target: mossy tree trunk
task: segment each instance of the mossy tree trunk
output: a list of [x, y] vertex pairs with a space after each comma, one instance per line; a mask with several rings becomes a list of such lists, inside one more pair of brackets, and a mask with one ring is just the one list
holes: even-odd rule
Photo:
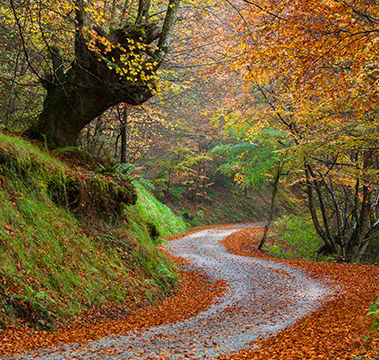
[[[82, 129], [90, 122], [109, 108], [120, 103], [126, 103], [132, 105], [140, 105], [153, 96], [155, 82], [153, 78], [146, 80], [146, 76], [153, 74], [159, 67], [169, 48], [171, 35], [179, 7], [180, 0], [169, 0], [164, 22], [162, 26], [146, 21], [150, 3], [142, 0], [138, 10], [137, 20], [133, 23], [128, 23], [121, 28], [107, 31], [97, 25], [92, 27], [99, 39], [103, 39], [112, 44], [112, 51], [106, 50], [101, 40], [96, 43], [97, 49], [90, 48], [87, 41], [83, 35], [86, 24], [84, 0], [77, 0], [75, 48], [75, 59], [67, 70], [63, 70], [63, 60], [58, 49], [54, 47], [48, 47], [53, 66], [53, 74], [43, 78], [41, 81], [47, 92], [42, 111], [36, 124], [27, 130], [26, 134], [33, 138], [45, 139], [49, 143], [59, 146], [68, 146], [75, 145]], [[129, 68], [129, 73], [120, 74], [120, 68], [125, 68], [122, 58], [130, 58], [130, 64], [135, 64], [136, 54], [142, 59], [138, 69]], [[142, 43], [145, 47], [136, 51], [131, 44]], [[156, 39], [158, 43], [158, 48], [150, 46]]]

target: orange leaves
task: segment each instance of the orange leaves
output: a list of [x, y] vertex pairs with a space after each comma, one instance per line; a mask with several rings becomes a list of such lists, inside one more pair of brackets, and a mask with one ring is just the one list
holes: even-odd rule
[[[366, 316], [368, 306], [379, 291], [379, 271], [378, 267], [341, 264], [321, 263], [312, 263], [294, 260], [276, 259], [306, 272], [309, 276], [329, 285], [338, 287], [339, 292], [326, 302], [322, 304], [320, 309], [275, 336], [251, 344], [251, 349], [241, 350], [236, 354], [221, 356], [221, 360], [258, 360], [283, 359], [287, 360], [302, 359], [351, 360], [356, 356], [367, 355], [366, 359], [374, 358], [378, 345], [378, 339], [371, 339], [365, 342], [360, 341], [371, 323]], [[4, 331], [0, 340], [0, 354], [18, 353], [27, 350], [73, 342], [80, 343], [112, 334], [123, 334], [144, 327], [176, 322], [194, 315], [210, 306], [217, 296], [225, 290], [225, 283], [209, 283], [203, 275], [195, 272], [181, 272], [181, 286], [177, 293], [153, 306], [144, 306], [138, 309], [135, 303], [130, 303], [121, 308], [106, 306], [90, 311], [86, 315], [70, 324], [66, 329], [62, 329], [55, 334], [35, 332], [25, 328]], [[263, 229], [250, 229], [234, 233], [225, 240], [225, 245], [229, 251], [245, 256], [253, 256], [271, 260], [264, 252], [255, 250]], [[195, 344], [189, 340], [187, 349], [182, 355], [189, 359], [196, 359], [192, 350]], [[162, 348], [159, 355], [161, 359], [170, 359], [175, 352]], [[120, 348], [110, 348], [111, 354], [120, 354]], [[239, 307], [226, 308], [227, 312], [239, 312]], [[208, 345], [218, 347], [218, 341], [210, 340]], [[278, 270], [284, 277], [292, 277], [286, 271]], [[140, 355], [149, 358], [149, 354], [141, 348]], [[176, 263], [187, 264], [184, 259], [175, 259]], [[80, 357], [73, 349], [72, 358]]]
[[[40, 332], [24, 327], [18, 329], [12, 328], [3, 332], [0, 341], [0, 355], [12, 354], [34, 349], [50, 347], [65, 343], [81, 343], [102, 338], [109, 335], [124, 334], [132, 330], [150, 326], [155, 326], [180, 321], [195, 315], [208, 308], [225, 289], [225, 284], [221, 281], [214, 283], [209, 283], [203, 274], [196, 272], [181, 272], [181, 286], [174, 295], [170, 296], [154, 305], [148, 306], [143, 306], [134, 299], [126, 300], [125, 305], [117, 306], [110, 304], [97, 308], [92, 309], [86, 314], [54, 333]], [[177, 263], [183, 263], [182, 259], [177, 259]]]
[[317, 311], [296, 323], [293, 327], [286, 329], [277, 335], [258, 343], [259, 347], [250, 351], [242, 351], [234, 357], [229, 357], [234, 360], [279, 359], [330, 359], [351, 360], [356, 355], [366, 355], [365, 359], [371, 359], [378, 353], [377, 339], [371, 339], [369, 344], [364, 347], [363, 337], [370, 325], [370, 321], [366, 315], [368, 307], [379, 293], [379, 267], [345, 264], [323, 263], [314, 263], [296, 260], [276, 259], [268, 256], [263, 252], [255, 250], [259, 242], [263, 229], [250, 229], [235, 233], [225, 239], [224, 244], [229, 251], [244, 256], [250, 256], [283, 262], [306, 271], [308, 275], [330, 285], [339, 287], [339, 293], [327, 302]]
[[12, 229], [12, 227], [8, 225], [5, 224], [4, 227], [4, 232], [9, 235], [14, 235], [15, 233]]
[[[253, 7], [244, 9], [244, 20], [233, 19], [245, 28], [245, 35], [238, 37], [238, 41], [244, 42], [244, 46], [238, 48], [246, 50], [241, 55], [249, 65], [249, 73], [244, 76], [253, 84], [272, 86], [278, 99], [282, 99], [287, 108], [296, 106], [296, 112], [300, 111], [302, 116], [317, 117], [317, 110], [321, 112], [321, 117], [330, 117], [333, 113], [352, 110], [356, 116], [372, 108], [373, 102], [377, 104], [378, 97], [369, 98], [369, 80], [371, 71], [377, 71], [378, 53], [372, 46], [377, 43], [378, 39], [375, 29], [364, 17], [374, 16], [375, 11], [371, 1], [357, 1], [353, 7], [330, 1], [325, 1], [321, 4], [308, 1], [285, 1], [278, 5], [270, 1], [262, 8], [275, 10], [276, 17], [266, 11], [257, 12]], [[254, 41], [246, 34], [248, 29], [253, 33]], [[334, 101], [327, 104], [328, 97], [333, 97]], [[289, 92], [296, 102], [290, 101]], [[375, 83], [376, 75], [370, 80]], [[237, 60], [241, 63], [241, 57]]]
[[[327, 0], [316, 3], [308, 0], [282, 1], [270, 1], [260, 2], [260, 11], [254, 6], [246, 6], [229, 23], [234, 29], [234, 43], [228, 50], [235, 49], [237, 59], [231, 67], [232, 72], [238, 71], [244, 79], [245, 91], [249, 92], [248, 110], [226, 121], [231, 129], [247, 129], [244, 136], [249, 136], [264, 126], [285, 131], [289, 146], [286, 159], [294, 171], [302, 169], [306, 163], [317, 168], [317, 180], [330, 184], [333, 189], [344, 189], [345, 194], [353, 193], [357, 184], [369, 184], [373, 187], [377, 186], [378, 169], [372, 164], [363, 163], [362, 151], [369, 149], [376, 157], [379, 134], [379, 118], [376, 109], [379, 102], [378, 83], [379, 53], [376, 46], [379, 40], [376, 23], [367, 20], [377, 16], [377, 3], [372, 0], [359, 0], [352, 3], [337, 2]], [[362, 199], [362, 194], [357, 194], [354, 199]]]

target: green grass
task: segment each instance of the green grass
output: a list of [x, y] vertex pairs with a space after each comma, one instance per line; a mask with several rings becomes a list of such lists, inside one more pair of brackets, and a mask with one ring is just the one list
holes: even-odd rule
[[[273, 227], [275, 230], [270, 234], [270, 238], [274, 240], [274, 244], [266, 247], [269, 253], [277, 257], [294, 258], [312, 261], [321, 260], [321, 257], [317, 254], [317, 250], [321, 247], [322, 243], [317, 234], [310, 219], [303, 216], [293, 215], [283, 215], [273, 223]], [[328, 260], [327, 258], [323, 257], [322, 260]]]
[[148, 224], [154, 224], [163, 236], [185, 231], [186, 227], [183, 221], [174, 216], [170, 210], [156, 200], [146, 189], [138, 185], [138, 200], [136, 205], [127, 207], [117, 221], [112, 222], [98, 215], [77, 216], [66, 209], [53, 203], [47, 185], [52, 178], [58, 176], [64, 180], [69, 168], [56, 158], [21, 139], [0, 134], [0, 262], [0, 324], [19, 317], [27, 317], [34, 324], [38, 324], [45, 328], [53, 329], [55, 317], [64, 319], [73, 317], [92, 306], [96, 306], [109, 302], [121, 302], [127, 299], [146, 296], [152, 301], [173, 287], [176, 281], [175, 267], [157, 250], [157, 241], [150, 237]]
[[3, 151], [7, 151], [11, 155], [15, 157], [24, 167], [27, 167], [26, 162], [30, 167], [33, 162], [39, 165], [41, 170], [45, 170], [50, 169], [63, 171], [68, 169], [68, 166], [62, 162], [58, 159], [52, 156], [47, 152], [40, 149], [36, 146], [20, 138], [12, 136], [6, 135], [0, 132], [0, 147]]
[[[112, 281], [118, 279], [120, 275], [126, 278], [127, 272], [120, 260], [112, 254], [100, 251], [95, 242], [82, 231], [79, 221], [69, 213], [53, 204], [46, 194], [32, 190], [16, 179], [7, 177], [7, 183], [0, 191], [0, 200], [3, 205], [3, 210], [0, 214], [0, 236], [3, 240], [0, 256], [0, 272], [14, 291], [7, 293], [3, 301], [7, 302], [11, 296], [15, 296], [21, 301], [27, 300], [55, 312], [59, 309], [63, 315], [73, 315], [87, 305], [97, 305], [101, 302], [98, 295], [106, 288], [109, 293], [106, 297], [114, 292]], [[107, 272], [101, 271], [103, 267], [107, 268]], [[126, 288], [123, 295], [127, 295]]]
[[132, 222], [140, 224], [143, 223], [153, 223], [159, 230], [160, 236], [165, 237], [187, 231], [187, 226], [182, 219], [174, 215], [170, 208], [160, 202], [144, 187], [137, 181], [133, 183], [137, 187], [138, 199], [136, 205], [128, 207], [128, 215], [132, 220]]
[[[134, 237], [138, 242], [140, 246], [140, 251], [133, 254], [137, 262], [143, 266], [164, 289], [168, 284], [176, 283], [176, 279], [175, 270], [171, 263], [168, 262], [161, 253], [156, 251], [156, 246], [163, 242], [162, 237], [169, 236], [187, 231], [187, 226], [183, 219], [176, 217], [168, 207], [161, 203], [146, 189], [137, 180], [134, 183], [137, 189], [138, 199], [135, 205], [127, 207], [126, 212], [129, 224], [129, 235]], [[155, 239], [150, 236], [148, 224], [153, 224], [159, 232], [159, 237]], [[145, 240], [150, 237], [150, 241]]]

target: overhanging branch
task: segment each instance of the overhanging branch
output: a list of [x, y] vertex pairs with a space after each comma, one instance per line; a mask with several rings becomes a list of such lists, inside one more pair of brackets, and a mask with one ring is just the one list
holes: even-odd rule
[[41, 82], [42, 79], [31, 63], [26, 45], [25, 40], [23, 33], [23, 31], [20, 20], [17, 14], [16, 8], [14, 2], [14, 0], [10, 0], [11, 7], [12, 9], [13, 15], [15, 19], [19, 33], [21, 41], [23, 52], [25, 56], [26, 61], [30, 69], [37, 77]]

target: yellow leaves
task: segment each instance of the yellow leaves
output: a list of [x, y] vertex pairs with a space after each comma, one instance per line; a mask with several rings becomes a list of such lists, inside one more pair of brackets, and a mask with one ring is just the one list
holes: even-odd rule
[[241, 184], [243, 183], [245, 179], [245, 175], [244, 175], [240, 173], [236, 173], [234, 177], [234, 182], [240, 185]]
[[[348, 33], [357, 33], [369, 25], [358, 21], [352, 22], [352, 11], [332, 1], [324, 0], [321, 7], [305, 2], [294, 1], [286, 13], [286, 22], [265, 22], [255, 28], [262, 34], [258, 39], [259, 45], [250, 46], [250, 53], [245, 54], [249, 59], [249, 72], [245, 77], [245, 90], [256, 85], [273, 89], [274, 97], [282, 100], [279, 108], [276, 101], [276, 114], [284, 119], [291, 118], [296, 120], [298, 126], [311, 126], [317, 129], [321, 122], [333, 120], [335, 128], [343, 129], [345, 118], [336, 114], [351, 112], [355, 114], [356, 119], [363, 119], [365, 113], [377, 105], [377, 98], [371, 96], [369, 86], [374, 85], [378, 74], [377, 66], [368, 66], [373, 60], [378, 64], [378, 54], [371, 45], [377, 41], [364, 37], [352, 36]], [[344, 24], [346, 32], [342, 34], [333, 19], [338, 19], [338, 23]], [[324, 132], [311, 131], [312, 135], [318, 137], [326, 136]], [[256, 121], [263, 121], [261, 117], [255, 116]], [[255, 18], [259, 25], [260, 14]], [[267, 37], [261, 36], [267, 33]]]
[[58, 45], [66, 55], [67, 60], [70, 58], [70, 48], [73, 38], [73, 33], [67, 30], [73, 25], [69, 23], [72, 19], [72, 11], [74, 8], [71, 1], [67, 1], [57, 2], [47, 0], [43, 2], [26, 2], [18, 4], [13, 12], [8, 1], [0, 6], [0, 15], [2, 24], [9, 27], [6, 31], [10, 34], [16, 34], [18, 30], [16, 30], [16, 23], [18, 22], [23, 33], [23, 40], [27, 48], [32, 47], [35, 53], [43, 54], [46, 49], [46, 40], [51, 45]]

